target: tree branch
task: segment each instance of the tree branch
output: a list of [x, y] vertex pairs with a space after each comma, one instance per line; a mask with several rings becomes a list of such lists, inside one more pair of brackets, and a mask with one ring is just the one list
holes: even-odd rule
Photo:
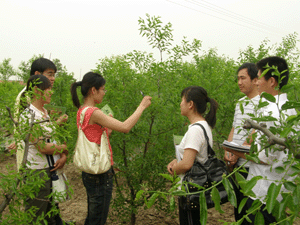
[[[49, 119], [41, 121], [35, 122], [34, 121], [35, 114], [34, 113], [32, 110], [29, 110], [29, 112], [31, 116], [31, 120], [29, 124], [29, 129], [28, 133], [24, 139], [25, 146], [24, 147], [24, 154], [22, 162], [20, 167], [25, 167], [26, 165], [29, 147], [29, 145], [33, 145], [31, 144], [29, 144], [30, 136], [34, 126], [36, 124], [44, 123], [49, 121]], [[0, 214], [2, 213], [9, 204], [13, 197], [14, 197], [15, 193], [11, 193], [9, 194], [5, 194], [5, 198], [1, 204], [0, 207]], [[10, 108], [6, 106], [6, 108], [9, 114], [9, 116], [17, 128], [19, 125], [20, 124], [13, 119]], [[16, 183], [17, 188], [19, 184], [22, 179], [17, 179], [16, 182]]]
[[12, 116], [10, 107], [6, 106], [6, 108], [9, 114], [9, 116], [12, 121], [15, 125], [16, 126], [18, 126], [19, 123], [18, 122], [14, 120], [13, 116]]
[[246, 119], [244, 124], [243, 127], [243, 128], [248, 129], [254, 128], [255, 130], [259, 130], [263, 132], [269, 139], [269, 144], [274, 145], [274, 144], [278, 144], [282, 146], [287, 147], [285, 143], [286, 139], [285, 138], [281, 138], [277, 137], [271, 132], [262, 124], [259, 124], [250, 119]]
[[[252, 128], [256, 130], [259, 130], [265, 134], [268, 138], [268, 142], [270, 145], [274, 145], [277, 144], [285, 148], [289, 147], [286, 144], [286, 140], [285, 138], [281, 138], [276, 136], [266, 128], [265, 124], [259, 124], [250, 119], [246, 119], [244, 124], [243, 127], [243, 128], [247, 129], [251, 129]], [[297, 159], [300, 159], [300, 154], [294, 150], [293, 149], [289, 149]]]

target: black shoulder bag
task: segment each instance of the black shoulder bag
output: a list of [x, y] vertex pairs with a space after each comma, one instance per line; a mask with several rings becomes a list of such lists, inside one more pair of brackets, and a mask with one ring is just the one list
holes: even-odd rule
[[[191, 193], [199, 191], [199, 189], [191, 184], [195, 184], [206, 188], [212, 187], [212, 182], [218, 182], [222, 180], [222, 176], [225, 172], [226, 176], [228, 173], [226, 168], [226, 164], [221, 160], [216, 157], [214, 152], [209, 143], [209, 139], [206, 132], [205, 128], [200, 124], [197, 123], [193, 125], [199, 125], [203, 129], [205, 137], [207, 142], [208, 160], [203, 164], [200, 163], [195, 160], [195, 161], [192, 167], [185, 175], [182, 182], [189, 182], [185, 185], [185, 189], [187, 193]], [[180, 198], [180, 202], [179, 203], [181, 207], [185, 210], [199, 210], [200, 207], [199, 202], [199, 194], [192, 194], [185, 197]], [[216, 187], [219, 192], [221, 201], [220, 204], [224, 204], [224, 203], [228, 202], [228, 196], [226, 191], [222, 183]], [[205, 196], [208, 209], [214, 207], [214, 203], [211, 198], [211, 190], [205, 192]]]

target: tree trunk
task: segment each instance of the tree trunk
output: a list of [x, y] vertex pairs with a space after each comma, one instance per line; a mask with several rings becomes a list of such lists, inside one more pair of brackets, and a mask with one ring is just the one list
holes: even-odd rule
[[131, 225], [135, 225], [136, 221], [136, 214], [135, 213], [131, 213]]

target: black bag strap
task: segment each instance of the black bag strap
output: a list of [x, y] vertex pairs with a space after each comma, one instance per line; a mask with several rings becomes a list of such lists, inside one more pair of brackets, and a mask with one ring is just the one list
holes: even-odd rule
[[[49, 167], [53, 167], [55, 163], [54, 164], [54, 160], [53, 155], [50, 155], [46, 154], [47, 159]], [[50, 143], [50, 139], [47, 138], [46, 141], [48, 143]]]
[[46, 155], [49, 167], [55, 166], [54, 165], [54, 160], [53, 155]]
[[204, 128], [202, 124], [196, 123], [194, 123], [193, 126], [195, 125], [199, 125], [202, 129], [204, 133], [204, 135], [206, 139], [207, 143], [207, 147], [208, 157], [212, 157], [215, 156], [215, 152], [214, 151], [210, 145], [209, 143], [209, 139], [205, 128]]

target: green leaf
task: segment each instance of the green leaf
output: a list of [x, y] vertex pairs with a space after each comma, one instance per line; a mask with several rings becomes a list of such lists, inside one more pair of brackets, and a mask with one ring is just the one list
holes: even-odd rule
[[248, 198], [246, 197], [244, 197], [240, 203], [239, 208], [238, 206], [238, 211], [240, 214], [242, 210], [246, 203]]
[[293, 192], [293, 202], [295, 206], [299, 206], [300, 202], [300, 185], [297, 185], [297, 186]]
[[283, 184], [279, 184], [278, 187], [275, 183], [271, 183], [271, 184], [268, 189], [267, 197], [266, 206], [268, 212], [271, 213], [274, 207], [276, 202], [276, 198], [277, 198], [280, 192], [282, 185]]
[[238, 172], [236, 172], [235, 175], [237, 181], [240, 186], [243, 186], [245, 183], [246, 179], [243, 177], [245, 176], [243, 176]]
[[171, 196], [170, 201], [170, 210], [173, 211], [175, 210], [175, 200], [174, 196]]
[[148, 201], [147, 206], [149, 209], [155, 202], [155, 201], [159, 195], [158, 193], [154, 193], [150, 198]]
[[252, 154], [252, 155], [245, 154], [247, 160], [249, 160], [259, 164], [260, 162], [260, 160], [257, 155]]
[[168, 192], [173, 193], [177, 191], [178, 191], [178, 187], [182, 186], [183, 187], [182, 190], [185, 190], [184, 186], [180, 183], [177, 183], [177, 184], [171, 187], [168, 191]]
[[160, 173], [159, 175], [172, 182], [173, 182], [173, 176], [169, 174], [164, 174]]
[[176, 190], [172, 192], [172, 195], [178, 195], [176, 196], [181, 195], [186, 195], [186, 192], [185, 191], [176, 189]]
[[278, 119], [271, 116], [263, 116], [265, 117], [256, 118], [252, 118], [252, 120], [259, 121], [259, 122], [264, 121], [277, 121]]
[[255, 224], [256, 225], [260, 225], [265, 224], [264, 217], [260, 211], [258, 211], [255, 217], [254, 225]]
[[259, 179], [262, 179], [262, 176], [257, 176], [252, 178], [250, 178], [252, 179], [248, 181], [245, 186], [244, 192], [247, 196], [249, 192], [253, 190], [252, 189], [256, 184]]
[[205, 192], [201, 192], [199, 197], [200, 211], [200, 223], [202, 224], [206, 224], [207, 222], [207, 207], [205, 195]]
[[300, 115], [299, 114], [297, 115], [292, 115], [287, 117], [286, 120], [287, 122], [291, 124], [291, 123], [298, 122], [300, 119]]
[[300, 108], [300, 102], [288, 101], [286, 103], [282, 105], [281, 109], [284, 110], [296, 108]]
[[189, 182], [190, 185], [195, 187], [199, 189], [197, 190], [204, 190], [205, 188], [195, 183], [191, 183]]
[[162, 193], [160, 194], [163, 199], [166, 200], [167, 200], [167, 198], [165, 194]]
[[291, 132], [293, 128], [288, 126], [287, 127], [286, 126], [280, 134], [280, 136], [285, 137], [287, 137], [290, 132]]
[[138, 201], [140, 199], [144, 192], [144, 190], [139, 190], [136, 195], [135, 201]]
[[234, 206], [237, 207], [236, 196], [232, 186], [229, 180], [227, 179], [223, 179], [222, 182], [227, 193], [229, 202]]
[[244, 109], [242, 101], [239, 105], [241, 113], [244, 114]]
[[267, 68], [260, 74], [262, 75], [258, 78], [262, 78], [265, 74], [269, 73], [267, 72], [271, 69], [268, 65], [265, 67], [263, 68]]
[[285, 172], [285, 169], [282, 167], [276, 167], [275, 170], [275, 172], [279, 174]]
[[[181, 179], [180, 177], [176, 177], [176, 180], [175, 178], [174, 183], [178, 183]], [[175, 170], [175, 172], [176, 172], [176, 171]]]
[[288, 85], [284, 85], [281, 89], [281, 92], [284, 93], [286, 93], [296, 88], [295, 87], [293, 84], [286, 84]]
[[288, 181], [284, 183], [284, 187], [288, 190], [292, 192], [294, 191], [297, 186], [295, 185], [297, 184], [292, 183], [294, 182]]
[[254, 117], [256, 116], [252, 113], [247, 113], [248, 116], [252, 118], [253, 117]]
[[262, 108], [269, 105], [269, 103], [265, 101], [263, 102], [259, 102], [258, 107], [258, 109]]
[[300, 173], [300, 168], [299, 170], [298, 166], [294, 165], [292, 167], [291, 165], [291, 170], [295, 172], [296, 173]]
[[215, 204], [215, 208], [218, 212], [222, 213], [225, 212], [221, 209], [220, 202], [221, 200], [219, 192], [217, 188], [215, 187], [214, 186], [211, 192], [211, 195], [212, 199]]
[[275, 103], [276, 101], [276, 99], [273, 95], [266, 92], [263, 92], [261, 95], [261, 97], [263, 97], [269, 101]]
[[285, 212], [288, 202], [292, 202], [292, 198], [291, 195], [288, 195], [282, 198], [284, 199], [280, 202], [279, 207], [279, 216], [283, 214], [285, 214]]

